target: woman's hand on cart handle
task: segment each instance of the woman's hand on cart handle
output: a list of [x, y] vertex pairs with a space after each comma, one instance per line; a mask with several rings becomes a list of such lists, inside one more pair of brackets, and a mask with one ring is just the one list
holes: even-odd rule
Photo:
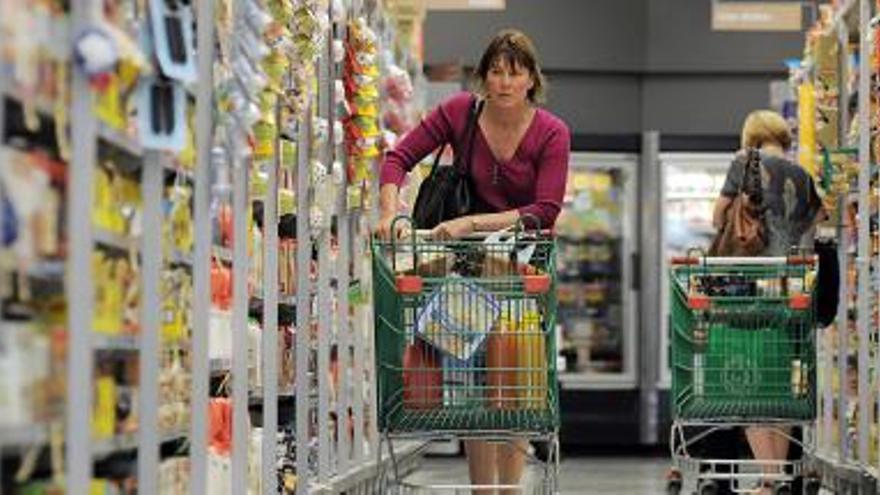
[[431, 232], [431, 238], [435, 240], [450, 240], [459, 239], [467, 236], [475, 232], [475, 224], [472, 216], [466, 216], [444, 222], [436, 226]]
[[395, 216], [383, 216], [379, 220], [375, 229], [374, 235], [380, 239], [385, 241], [390, 240], [391, 236], [392, 223], [393, 223]]
[[410, 222], [404, 221], [397, 221], [400, 217], [394, 214], [390, 216], [382, 216], [379, 221], [374, 232], [375, 236], [384, 241], [390, 241], [392, 238], [392, 229], [394, 232], [394, 239], [399, 240], [408, 237], [411, 229]]

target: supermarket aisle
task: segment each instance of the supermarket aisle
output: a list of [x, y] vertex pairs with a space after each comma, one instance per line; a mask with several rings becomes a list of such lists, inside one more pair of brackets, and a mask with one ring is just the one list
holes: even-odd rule
[[[572, 457], [564, 459], [561, 468], [561, 494], [641, 495], [665, 493], [665, 483], [664, 478], [669, 467], [668, 459], [661, 457]], [[411, 481], [419, 483], [437, 483], [444, 484], [467, 481], [467, 466], [463, 458], [449, 458], [431, 457], [425, 459], [420, 469], [409, 477]], [[819, 495], [832, 495], [832, 492], [823, 489]], [[528, 471], [526, 476], [536, 476], [535, 472]]]
[[[561, 468], [561, 493], [566, 494], [613, 494], [642, 495], [662, 493], [665, 488], [664, 478], [668, 465], [667, 459], [660, 457], [639, 458], [635, 457], [578, 457], [564, 459]], [[462, 458], [426, 458], [420, 470], [412, 475], [409, 479], [420, 483], [450, 483], [458, 481], [467, 482], [467, 466]], [[535, 473], [528, 472], [527, 476]]]

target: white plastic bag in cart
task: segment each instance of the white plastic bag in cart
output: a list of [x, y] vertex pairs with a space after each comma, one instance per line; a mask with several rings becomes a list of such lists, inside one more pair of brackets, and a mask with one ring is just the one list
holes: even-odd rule
[[491, 245], [491, 250], [492, 254], [501, 254], [508, 258], [511, 253], [515, 253], [515, 259], [518, 265], [527, 265], [530, 261], [536, 249], [536, 243], [530, 243], [517, 251], [517, 241], [522, 242], [523, 239], [518, 239], [513, 227], [509, 227], [491, 234], [485, 239], [484, 244]]

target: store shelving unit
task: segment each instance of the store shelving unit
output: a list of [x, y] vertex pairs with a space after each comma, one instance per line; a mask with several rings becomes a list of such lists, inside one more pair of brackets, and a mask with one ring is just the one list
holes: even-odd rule
[[[818, 392], [819, 414], [815, 430], [806, 434], [816, 447], [816, 467], [828, 487], [840, 493], [874, 493], [878, 487], [877, 420], [878, 348], [878, 319], [877, 274], [880, 267], [880, 253], [877, 249], [876, 202], [878, 185], [871, 128], [876, 110], [877, 89], [872, 83], [876, 55], [872, 19], [876, 8], [870, 0], [851, 0], [840, 4], [828, 27], [828, 37], [836, 36], [839, 61], [837, 73], [837, 134], [823, 143], [830, 168], [824, 169], [825, 188], [837, 194], [834, 225], [819, 234], [836, 238], [840, 268], [840, 303], [835, 324], [817, 334], [818, 358]], [[851, 52], [859, 55], [857, 86], [848, 86]], [[853, 92], [857, 92], [858, 104], [853, 115], [849, 115], [849, 101]], [[829, 76], [818, 72], [815, 63], [807, 63], [813, 78]]]
[[[32, 278], [66, 279], [65, 296], [68, 309], [67, 400], [62, 419], [66, 493], [88, 493], [98, 464], [107, 458], [130, 457], [138, 493], [159, 493], [161, 467], [171, 449], [188, 458], [188, 493], [204, 495], [215, 481], [209, 465], [216, 459], [209, 442], [211, 395], [227, 377], [232, 413], [232, 439], [228, 467], [230, 493], [246, 493], [251, 485], [268, 494], [279, 491], [281, 458], [278, 432], [291, 424], [295, 441], [296, 493], [376, 492], [375, 479], [389, 460], [377, 455], [375, 406], [369, 264], [370, 209], [351, 192], [364, 186], [348, 182], [347, 150], [338, 134], [346, 116], [337, 89], [346, 69], [337, 54], [353, 20], [363, 18], [377, 30], [386, 22], [380, 5], [343, 1], [341, 12], [324, 2], [301, 0], [290, 2], [290, 9], [309, 8], [319, 27], [313, 80], [307, 81], [308, 95], [299, 114], [282, 122], [282, 99], [275, 102], [275, 130], [271, 155], [256, 157], [251, 151], [253, 131], [240, 110], [227, 111], [229, 84], [221, 75], [245, 62], [257, 73], [266, 65], [247, 60], [246, 33], [269, 21], [261, 3], [248, 0], [199, 3], [195, 13], [195, 44], [186, 52], [195, 57], [197, 81], [182, 83], [192, 110], [195, 166], [182, 166], [181, 152], [153, 149], [140, 137], [105, 123], [94, 110], [98, 93], [82, 69], [70, 62], [70, 154], [67, 163], [66, 231], [68, 247], [65, 260], [40, 259], [27, 268]], [[137, 388], [137, 422], [96, 440], [93, 435], [99, 369], [109, 362], [137, 361], [136, 371], [126, 371], [136, 382], [119, 388]], [[96, 328], [102, 280], [95, 275], [95, 252], [132, 263], [136, 267], [139, 298], [130, 328]], [[97, 197], [95, 183], [106, 161], [114, 162], [114, 173], [136, 184], [139, 229], [122, 232], [97, 224], [92, 215]], [[229, 313], [233, 354], [213, 357], [212, 267], [216, 262], [232, 271], [232, 299]], [[296, 249], [296, 292], [281, 289], [280, 196], [295, 197]], [[166, 365], [172, 354], [189, 373], [185, 420], [167, 423], [161, 397], [167, 393]], [[49, 448], [53, 442], [50, 423], [0, 429], [0, 455], [18, 455], [32, 447]], [[192, 249], [180, 249], [168, 214], [169, 190], [176, 186], [190, 191]], [[191, 278], [191, 295], [177, 298], [172, 306], [187, 310], [181, 337], [168, 337], [167, 286], [172, 271]], [[101, 21], [97, 0], [81, 0], [70, 3], [71, 41]], [[0, 136], [5, 136], [8, 102], [22, 107], [25, 97], [5, 68], [0, 79]], [[216, 245], [217, 203], [231, 207], [232, 244]], [[413, 466], [423, 445], [418, 442], [398, 448], [400, 467]], [[34, 107], [43, 121], [57, 119], [59, 104], [37, 97]], [[262, 238], [256, 250], [251, 210], [256, 200], [262, 202]], [[279, 352], [289, 315], [294, 315], [295, 341], [284, 357]], [[293, 387], [279, 384], [279, 369], [287, 359], [296, 363]], [[285, 139], [295, 139], [296, 158], [292, 168], [281, 158]], [[292, 94], [295, 68], [290, 67], [278, 94]], [[224, 30], [218, 8], [231, 7], [230, 30]], [[254, 426], [262, 430], [259, 456], [251, 450]], [[256, 198], [250, 188], [258, 177], [266, 182], [265, 193]], [[251, 320], [261, 315], [260, 338], [254, 341]], [[132, 18], [139, 29], [147, 29], [145, 14]], [[251, 478], [251, 465], [259, 464], [259, 482]], [[246, 103], [256, 103], [255, 95], [242, 91]], [[252, 368], [251, 355], [259, 355], [259, 371]], [[231, 87], [249, 89], [239, 79]], [[314, 211], [321, 210], [323, 221], [314, 220]], [[315, 173], [318, 163], [330, 174]], [[261, 278], [251, 268], [262, 264]]]

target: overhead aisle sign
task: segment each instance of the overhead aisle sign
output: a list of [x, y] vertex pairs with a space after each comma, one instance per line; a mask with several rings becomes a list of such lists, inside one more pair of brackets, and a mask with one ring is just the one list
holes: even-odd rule
[[506, 10], [506, 0], [427, 0], [427, 10]]
[[803, 16], [801, 2], [727, 2], [713, 1], [712, 6], [712, 30], [717, 31], [801, 31]]

